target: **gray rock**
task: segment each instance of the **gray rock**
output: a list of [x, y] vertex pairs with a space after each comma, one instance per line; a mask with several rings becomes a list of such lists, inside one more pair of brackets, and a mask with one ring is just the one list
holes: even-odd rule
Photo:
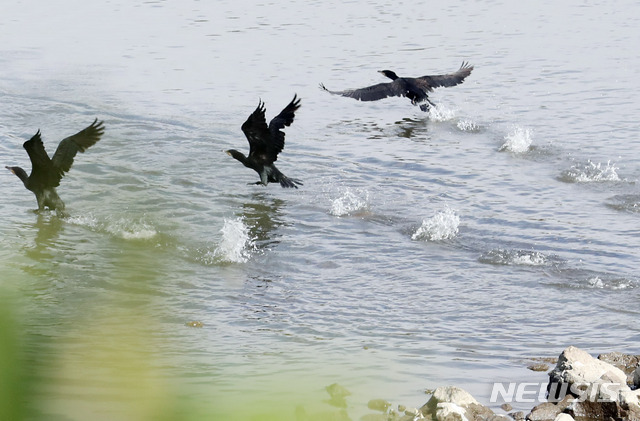
[[[620, 392], [630, 390], [626, 384], [626, 374], [621, 370], [606, 362], [594, 358], [588, 353], [571, 345], [561, 353], [555, 368], [549, 374], [550, 380], [548, 388], [550, 400], [562, 399], [567, 393], [584, 398], [594, 400], [609, 399]], [[602, 387], [605, 383], [607, 387]]]
[[468, 421], [468, 418], [466, 416], [465, 409], [458, 405], [454, 403], [447, 402], [437, 403], [435, 414], [437, 421]]
[[547, 364], [543, 363], [534, 363], [536, 364], [531, 364], [527, 366], [528, 369], [532, 371], [544, 372], [548, 371], [550, 367]]
[[474, 397], [466, 391], [460, 388], [453, 386], [447, 387], [439, 387], [435, 390], [431, 399], [435, 399], [439, 402], [444, 402], [453, 403], [460, 406], [465, 407], [471, 404], [478, 404]]
[[580, 401], [577, 400], [572, 403], [567, 410], [567, 413], [575, 419], [602, 420], [627, 420], [625, 411], [621, 409], [618, 403], [614, 402], [602, 402]]
[[525, 420], [525, 416], [523, 411], [519, 411], [509, 414], [511, 417], [512, 418], [517, 421], [521, 421]]
[[471, 404], [466, 407], [466, 417], [470, 420], [492, 420], [496, 421], [500, 419], [508, 420], [508, 418], [501, 415], [497, 415], [489, 408], [479, 404]]
[[507, 412], [511, 411], [513, 408], [509, 403], [505, 403], [501, 405], [501, 409]]
[[556, 403], [560, 411], [560, 412], [564, 412], [575, 399], [572, 395], [567, 395], [560, 401]]
[[600, 354], [598, 357], [599, 360], [604, 361], [620, 369], [626, 374], [630, 374], [640, 366], [640, 355], [635, 355], [625, 354], [618, 352], [611, 352], [613, 353]]
[[560, 414], [561, 410], [559, 406], [553, 403], [549, 402], [545, 402], [534, 407], [531, 412], [527, 415], [526, 419], [532, 421], [554, 421], [556, 417]]
[[405, 415], [413, 418], [417, 417], [422, 416], [421, 412], [416, 408], [406, 408], [404, 412]]
[[636, 390], [632, 391], [625, 391], [621, 392], [618, 396], [618, 401], [624, 409], [634, 408], [640, 411], [640, 390]]
[[453, 386], [448, 386], [446, 387], [439, 387], [435, 389], [431, 398], [420, 410], [423, 414], [430, 413], [434, 413], [438, 403], [453, 403], [459, 406], [466, 406], [472, 403], [479, 403], [469, 393], [460, 388]]
[[568, 406], [565, 412], [571, 415], [577, 420], [605, 420], [628, 421], [640, 421], [640, 406], [638, 403], [638, 395], [640, 391], [629, 391], [621, 394], [619, 400], [608, 401], [604, 400], [593, 401], [576, 399]]
[[490, 409], [478, 403], [472, 395], [459, 387], [440, 387], [435, 390], [431, 399], [419, 410], [426, 419], [434, 419], [438, 421], [489, 421], [508, 420], [507, 417], [497, 415]]

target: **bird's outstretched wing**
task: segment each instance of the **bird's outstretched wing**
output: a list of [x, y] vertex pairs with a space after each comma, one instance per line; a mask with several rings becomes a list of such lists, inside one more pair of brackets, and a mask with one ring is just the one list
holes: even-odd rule
[[272, 155], [274, 162], [277, 158], [277, 154], [283, 150], [285, 142], [285, 134], [281, 129], [292, 124], [295, 117], [295, 113], [300, 107], [300, 100], [295, 94], [294, 97], [290, 103], [275, 117], [269, 122], [269, 130], [271, 134], [271, 141], [268, 146], [269, 151]]
[[99, 141], [104, 132], [103, 121], [98, 122], [97, 117], [91, 125], [79, 132], [62, 140], [51, 160], [58, 177], [58, 182], [66, 172], [68, 172], [74, 161], [75, 155], [79, 152], [83, 152], [94, 144]]
[[44, 147], [40, 131], [40, 130], [30, 139], [22, 145], [29, 155], [32, 166], [30, 178], [35, 182], [42, 184], [44, 186], [51, 186], [56, 187], [59, 183], [59, 178], [57, 177], [51, 161]]
[[434, 88], [441, 87], [449, 87], [457, 85], [463, 82], [466, 77], [469, 76], [474, 67], [466, 62], [463, 62], [460, 68], [455, 73], [440, 75], [423, 76], [414, 79], [417, 85], [426, 91], [430, 91]]
[[359, 89], [339, 91], [332, 91], [328, 89], [322, 84], [320, 84], [320, 88], [332, 94], [339, 95], [346, 97], [354, 98], [361, 101], [374, 101], [393, 96], [405, 96], [406, 92], [399, 83], [393, 82], [388, 83], [382, 83]]
[[267, 152], [270, 135], [269, 129], [266, 123], [264, 102], [260, 101], [259, 104], [255, 110], [242, 125], [241, 129], [249, 142], [250, 148], [249, 156], [262, 155]]

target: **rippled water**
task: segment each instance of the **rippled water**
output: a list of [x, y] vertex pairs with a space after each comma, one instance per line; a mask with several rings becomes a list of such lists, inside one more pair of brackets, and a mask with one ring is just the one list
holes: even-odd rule
[[[202, 414], [228, 420], [273, 412], [285, 420], [302, 404], [310, 413], [331, 410], [324, 387], [336, 382], [350, 390], [347, 413], [357, 420], [372, 397], [417, 407], [427, 400], [423, 389], [451, 383], [463, 387], [487, 404], [493, 382], [512, 380], [546, 381], [545, 375], [526, 370], [527, 358], [558, 355], [569, 344], [597, 353], [614, 350], [638, 353], [640, 166], [637, 31], [640, 10], [634, 2], [473, 3], [296, 2], [285, 5], [251, 2], [108, 2], [100, 4], [66, 0], [32, 7], [25, 3], [7, 4], [0, 30], [1, 157], [4, 165], [30, 166], [21, 144], [40, 128], [49, 154], [59, 140], [88, 125], [96, 117], [106, 121], [104, 139], [79, 157], [59, 189], [70, 217], [34, 213], [35, 199], [8, 170], [2, 182], [0, 267], [5, 301], [11, 301], [29, 369], [40, 379], [32, 395], [42, 419], [105, 419], [124, 414], [137, 419], [155, 419], [158, 410], [185, 419]], [[305, 181], [299, 191], [250, 185], [258, 176], [222, 152], [227, 148], [248, 149], [240, 126], [262, 98], [271, 119], [296, 93], [303, 99], [277, 164], [283, 174]], [[317, 87], [321, 81], [331, 89], [355, 88], [381, 82], [377, 69], [390, 68], [407, 77], [454, 71], [464, 59], [477, 67], [463, 85], [434, 91], [430, 98], [438, 104], [428, 115], [401, 98], [365, 103], [328, 95]]]

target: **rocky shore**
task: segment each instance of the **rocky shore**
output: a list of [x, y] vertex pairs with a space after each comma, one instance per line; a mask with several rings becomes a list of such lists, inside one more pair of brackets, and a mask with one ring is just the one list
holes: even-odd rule
[[[521, 411], [513, 412], [509, 400], [516, 402], [518, 398], [535, 396], [539, 400], [540, 392], [534, 388], [526, 389], [531, 383], [517, 383], [501, 384], [492, 394], [492, 402], [499, 413], [480, 403], [465, 390], [454, 386], [440, 387], [434, 390], [428, 402], [419, 408], [407, 408], [401, 405], [396, 407], [381, 398], [370, 401], [368, 406], [373, 412], [361, 417], [360, 421], [416, 421], [420, 420], [443, 421], [516, 421], [524, 420], [537, 421], [640, 421], [640, 356], [617, 353], [602, 354], [595, 358], [581, 349], [571, 346], [561, 353], [554, 368], [548, 374], [548, 384], [542, 394], [546, 401], [539, 403], [526, 414]], [[332, 385], [326, 388], [332, 400], [342, 400], [349, 393], [338, 385]], [[349, 419], [345, 412], [331, 414], [327, 419], [345, 421]], [[548, 371], [549, 365], [543, 370], [545, 364], [535, 364], [535, 371]], [[304, 416], [297, 419], [304, 421], [308, 418]]]

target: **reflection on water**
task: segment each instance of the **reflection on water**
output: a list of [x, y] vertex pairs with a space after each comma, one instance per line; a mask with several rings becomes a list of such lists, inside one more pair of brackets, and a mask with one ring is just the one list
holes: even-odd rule
[[49, 259], [53, 256], [52, 250], [56, 250], [57, 242], [60, 232], [65, 222], [53, 212], [44, 211], [37, 213], [37, 217], [36, 222], [32, 225], [33, 231], [37, 233], [34, 239], [35, 244], [31, 246], [25, 245], [25, 255], [37, 262]]
[[402, 120], [395, 122], [397, 130], [396, 134], [397, 136], [409, 139], [414, 138], [417, 132], [421, 135], [427, 133], [427, 126], [430, 118], [426, 117], [421, 119], [403, 118]]
[[250, 235], [254, 240], [258, 248], [263, 248], [268, 249], [276, 245], [280, 242], [277, 230], [284, 223], [283, 213], [281, 209], [285, 204], [284, 200], [278, 198], [270, 197], [260, 193], [253, 193], [251, 202], [246, 202], [242, 204], [241, 216], [248, 226]]

